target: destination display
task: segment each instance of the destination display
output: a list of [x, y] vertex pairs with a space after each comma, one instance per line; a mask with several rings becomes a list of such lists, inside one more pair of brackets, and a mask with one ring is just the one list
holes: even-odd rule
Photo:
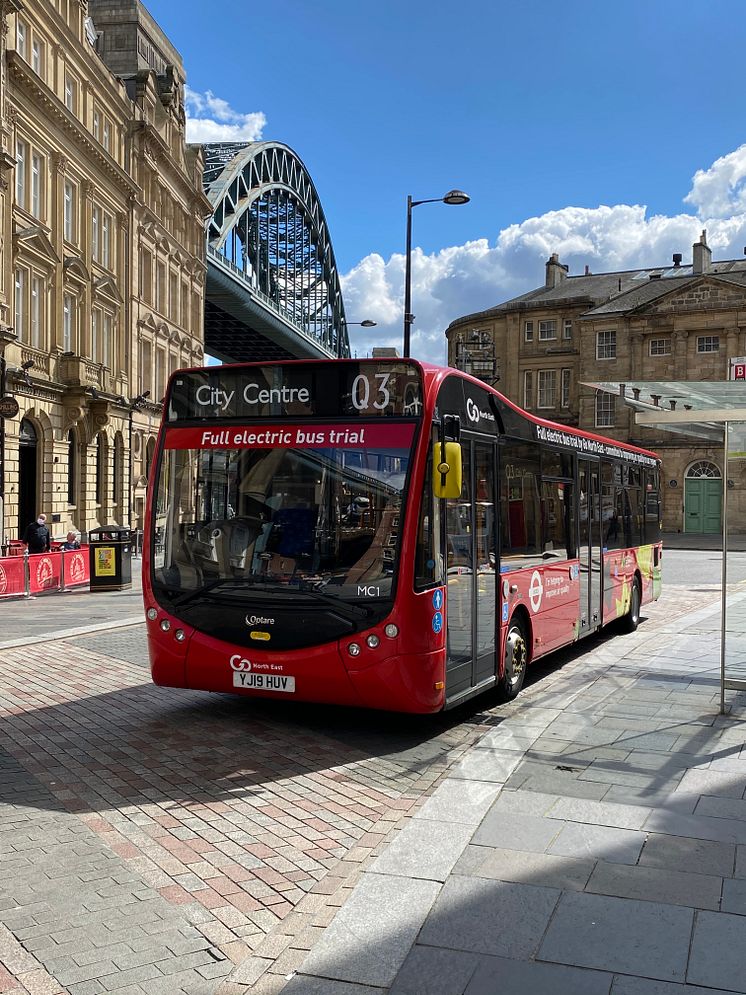
[[166, 409], [167, 422], [226, 419], [248, 419], [268, 417], [320, 418], [353, 417], [421, 417], [423, 406], [421, 375], [417, 367], [408, 363], [355, 363], [337, 362], [315, 364], [286, 364], [239, 367], [216, 367], [176, 375], [172, 381]]
[[408, 449], [411, 444], [415, 429], [414, 424], [376, 424], [363, 426], [359, 422], [350, 424], [336, 423], [328, 425], [286, 424], [264, 428], [236, 426], [228, 428], [171, 428], [166, 431], [165, 449], [328, 449]]

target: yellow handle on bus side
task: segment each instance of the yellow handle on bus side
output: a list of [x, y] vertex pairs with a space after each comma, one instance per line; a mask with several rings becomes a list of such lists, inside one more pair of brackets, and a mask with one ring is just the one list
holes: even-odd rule
[[462, 451], [459, 443], [451, 441], [446, 443], [435, 442], [433, 448], [433, 491], [436, 498], [457, 498], [461, 496], [462, 486]]

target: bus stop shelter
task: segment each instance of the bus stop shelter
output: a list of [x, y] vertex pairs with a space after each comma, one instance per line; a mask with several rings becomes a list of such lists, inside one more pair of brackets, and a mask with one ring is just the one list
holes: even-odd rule
[[720, 712], [725, 713], [725, 690], [746, 690], [746, 659], [734, 673], [728, 673], [726, 651], [728, 551], [728, 460], [746, 460], [746, 382], [740, 380], [707, 382], [671, 381], [621, 381], [587, 382], [583, 386], [615, 395], [635, 411], [635, 423], [641, 427], [656, 429], [706, 441], [713, 446], [721, 445], [723, 454], [722, 533], [720, 671]]

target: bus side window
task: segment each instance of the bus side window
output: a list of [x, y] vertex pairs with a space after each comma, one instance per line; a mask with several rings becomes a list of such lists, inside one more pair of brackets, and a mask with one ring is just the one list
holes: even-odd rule
[[500, 449], [501, 557], [501, 569], [515, 569], [543, 563], [542, 513], [540, 491], [540, 454], [536, 445], [508, 440]]
[[444, 583], [443, 557], [440, 548], [440, 501], [434, 498], [431, 482], [433, 478], [433, 446], [430, 446], [419, 513], [415, 559], [415, 589], [421, 590], [434, 585]]
[[575, 555], [574, 531], [573, 498], [571, 482], [544, 480], [542, 484], [542, 514], [543, 550], [545, 559], [558, 558], [562, 559], [571, 558]]

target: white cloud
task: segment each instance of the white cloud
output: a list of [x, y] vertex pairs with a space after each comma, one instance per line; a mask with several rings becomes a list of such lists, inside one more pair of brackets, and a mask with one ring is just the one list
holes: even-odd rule
[[209, 90], [204, 93], [197, 92], [186, 86], [185, 91], [185, 106], [187, 117], [187, 141], [195, 143], [256, 141], [261, 139], [266, 120], [264, 113], [258, 112], [243, 114], [236, 111], [223, 99], [216, 96]]
[[[445, 329], [454, 318], [485, 309], [543, 284], [545, 260], [555, 251], [573, 274], [582, 273], [587, 264], [593, 273], [667, 264], [674, 252], [681, 252], [685, 263], [691, 260], [691, 248], [704, 227], [715, 259], [741, 258], [746, 240], [746, 145], [715, 162], [708, 170], [697, 171], [685, 201], [695, 206], [698, 214], [648, 215], [645, 205], [600, 206], [594, 209], [567, 207], [534, 217], [500, 231], [493, 244], [486, 237], [428, 255], [415, 248], [412, 259], [412, 310], [416, 317], [412, 335], [412, 356], [442, 364], [446, 358]], [[379, 322], [375, 331], [350, 327], [353, 354], [366, 355], [376, 345], [402, 346], [404, 257], [396, 253], [386, 260], [376, 253], [366, 257], [343, 277], [345, 308], [350, 321], [368, 318]]]

